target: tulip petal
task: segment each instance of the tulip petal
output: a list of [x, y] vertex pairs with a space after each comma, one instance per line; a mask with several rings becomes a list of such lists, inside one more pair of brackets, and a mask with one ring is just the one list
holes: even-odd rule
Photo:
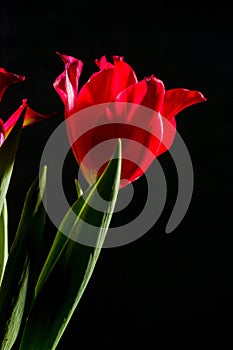
[[0, 102], [1, 100], [3, 95], [8, 86], [15, 83], [20, 82], [25, 80], [25, 77], [23, 76], [18, 75], [13, 73], [11, 73], [7, 71], [3, 68], [0, 68]]
[[169, 119], [177, 115], [179, 112], [187, 107], [192, 105], [198, 103], [206, 101], [206, 99], [199, 91], [183, 89], [184, 88], [179, 88], [175, 89], [167, 90], [165, 94], [164, 101], [161, 113], [163, 117]]
[[0, 147], [3, 143], [5, 138], [5, 133], [4, 124], [1, 118], [0, 120]]
[[[84, 109], [67, 119], [67, 127], [73, 152], [87, 181], [91, 184], [95, 182], [97, 177], [101, 175], [107, 164], [115, 145], [115, 140], [119, 138], [122, 142], [122, 165], [123, 163], [121, 178], [131, 182], [135, 180], [145, 172], [156, 156], [161, 142], [163, 130], [161, 118], [160, 114], [146, 107], [130, 103], [119, 103], [116, 102], [108, 104], [101, 104]], [[100, 110], [109, 112], [107, 117], [103, 112], [102, 117], [98, 119], [95, 117], [101, 115]], [[134, 111], [132, 119], [128, 120], [129, 110], [130, 112]], [[111, 118], [108, 117], [111, 112]]]
[[27, 107], [25, 117], [23, 125], [23, 127], [27, 127], [28, 126], [36, 123], [46, 119], [49, 119], [55, 115], [55, 113], [47, 114], [45, 114], [39, 113], [34, 110], [28, 106]]
[[[100, 59], [96, 59], [95, 62], [101, 71], [104, 70], [110, 69], [114, 67], [111, 63], [107, 61], [106, 56], [102, 56]], [[93, 74], [99, 74], [97, 73], [99, 72], [95, 73]]]
[[158, 79], [153, 76], [146, 78], [139, 82], [130, 86], [119, 94], [116, 99], [117, 102], [127, 102], [144, 106], [149, 108], [156, 112], [160, 112], [163, 103], [165, 91], [164, 85], [162, 81]]
[[5, 134], [5, 138], [7, 137], [15, 124], [19, 118], [22, 112], [25, 108], [27, 105], [27, 101], [25, 98], [22, 102], [21, 106], [17, 109], [5, 123], [4, 126]]
[[27, 100], [25, 99], [24, 99], [22, 104], [12, 115], [4, 124], [5, 138], [7, 138], [13, 127], [19, 118], [22, 112], [26, 105], [26, 111], [23, 124], [23, 127], [25, 127], [40, 121], [51, 118], [54, 114], [48, 115], [42, 114], [37, 112], [30, 108], [27, 104]]
[[115, 97], [124, 89], [133, 84], [137, 83], [137, 78], [133, 70], [130, 65], [125, 62], [122, 57], [117, 56], [113, 56], [114, 66], [107, 61], [104, 55], [100, 60], [95, 60], [100, 69], [100, 71], [93, 74], [88, 81], [80, 90], [77, 99], [76, 111], [83, 109], [96, 104], [105, 103], [114, 101]]
[[83, 65], [82, 61], [71, 56], [60, 54], [58, 51], [57, 53], [63, 61], [65, 65], [65, 69], [56, 79], [53, 85], [56, 91], [65, 105], [66, 116], [71, 114], [75, 105], [78, 91], [79, 76], [80, 77]]
[[[152, 76], [143, 80], [138, 83], [132, 84], [127, 88], [120, 92], [116, 98], [116, 102], [109, 104], [106, 110], [106, 117], [102, 114], [103, 119], [101, 123], [94, 122], [96, 115], [93, 117], [90, 115], [85, 118], [80, 115], [76, 122], [79, 126], [73, 122], [68, 129], [69, 134], [73, 134], [72, 140], [77, 140], [73, 145], [73, 152], [85, 176], [89, 183], [95, 182], [97, 174], [100, 175], [106, 166], [107, 162], [100, 168], [98, 167], [100, 159], [107, 152], [111, 154], [113, 146], [106, 146], [106, 141], [118, 138], [122, 139], [122, 171], [121, 178], [132, 182], [144, 173], [156, 156], [162, 139], [162, 124], [159, 112], [163, 103], [164, 93], [164, 84], [159, 80]], [[93, 128], [81, 136], [78, 140], [74, 136], [75, 127], [82, 127], [81, 123], [87, 123], [88, 119]], [[97, 145], [103, 143], [103, 149], [93, 152], [83, 161], [84, 157]], [[107, 106], [107, 104], [99, 104], [99, 106]], [[112, 71], [112, 68], [107, 71]]]
[[125, 62], [123, 57], [121, 56], [113, 56], [113, 59], [115, 68], [115, 72], [118, 72], [115, 76], [115, 83], [118, 87], [115, 92], [115, 96], [122, 90], [133, 84], [137, 83], [138, 82], [137, 77], [134, 71], [130, 65]]
[[[121, 179], [124, 179], [131, 183], [144, 173], [157, 155], [157, 151], [161, 141], [151, 133], [144, 129], [134, 126], [121, 123], [110, 123], [108, 124], [102, 125], [90, 130], [84, 134], [74, 143], [73, 148], [74, 153], [84, 175], [87, 180], [90, 184], [94, 183], [96, 180], [103, 172], [106, 167], [117, 138], [121, 139], [122, 145], [122, 165]], [[157, 126], [157, 132], [161, 135], [160, 125], [156, 119], [155, 123]]]
[[169, 150], [174, 140], [176, 132], [176, 121], [174, 117], [173, 117], [168, 120], [164, 118], [162, 119], [163, 123], [163, 134], [162, 141], [157, 152], [157, 157], [161, 154]]

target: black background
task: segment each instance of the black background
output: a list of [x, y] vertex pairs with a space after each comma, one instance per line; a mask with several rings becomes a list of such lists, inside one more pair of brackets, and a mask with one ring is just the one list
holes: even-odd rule
[[[11, 233], [15, 230], [25, 193], [33, 178], [37, 175], [41, 153], [47, 140], [54, 129], [63, 119], [63, 105], [52, 85], [54, 80], [63, 71], [63, 65], [56, 51], [80, 58], [84, 63], [80, 84], [82, 85], [96, 69], [94, 59], [106, 55], [110, 61], [112, 55], [121, 55], [134, 69], [139, 79], [154, 74], [163, 81], [167, 89], [182, 87], [201, 91], [207, 98], [207, 102], [192, 106], [181, 112], [177, 118], [177, 127], [190, 153], [193, 164], [195, 185], [192, 200], [184, 219], [172, 233], [166, 235], [164, 230], [174, 203], [177, 183], [169, 154], [164, 154], [159, 159], [166, 175], [169, 190], [165, 209], [155, 226], [143, 237], [125, 246], [103, 250], [89, 285], [58, 347], [59, 350], [105, 345], [112, 348], [114, 344], [143, 344], [157, 341], [158, 324], [174, 324], [178, 321], [216, 323], [231, 319], [233, 308], [233, 260], [232, 217], [232, 142], [233, 128], [231, 103], [232, 99], [232, 36], [231, 11], [223, 2], [215, 7], [189, 3], [184, 5], [144, 1], [138, 4], [126, 1], [93, 3], [72, 0], [64, 3], [52, 3], [45, 1], [30, 3], [10, 1], [1, 6], [0, 66], [12, 72], [26, 76], [25, 82], [13, 85], [6, 91], [1, 104], [1, 118], [6, 119], [20, 105], [22, 98], [28, 97], [28, 104], [37, 111], [44, 113], [59, 112], [53, 120], [24, 129], [8, 198]], [[48, 221], [48, 241], [55, 231]], [[66, 162], [76, 172], [72, 156]], [[143, 177], [135, 186], [143, 186]]]

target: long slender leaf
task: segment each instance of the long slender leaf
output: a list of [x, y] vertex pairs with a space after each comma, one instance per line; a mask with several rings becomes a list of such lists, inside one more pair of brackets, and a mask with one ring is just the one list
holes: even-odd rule
[[8, 222], [7, 203], [5, 198], [3, 205], [2, 211], [0, 215], [0, 287], [1, 285], [1, 284], [8, 255]]
[[26, 106], [22, 112], [19, 118], [9, 135], [4, 142], [0, 148], [0, 212], [1, 214], [3, 205], [9, 185], [12, 173], [16, 155], [21, 134], [22, 127], [26, 109]]
[[0, 350], [10, 350], [16, 339], [21, 326], [25, 322], [33, 300], [35, 284], [38, 277], [38, 260], [41, 249], [41, 241], [46, 215], [41, 196], [43, 196], [45, 191], [46, 173], [46, 167], [41, 176], [40, 187], [39, 191], [39, 181], [38, 176], [33, 182], [27, 194], [25, 201], [23, 210], [14, 241], [10, 250], [0, 291]]
[[10, 182], [16, 155], [19, 143], [24, 118], [26, 109], [26, 106], [22, 111], [22, 112], [19, 118], [5, 142], [1, 145], [0, 150], [0, 287], [2, 281], [4, 269], [8, 255], [8, 243], [7, 220], [7, 209], [6, 196]]
[[[20, 350], [26, 350], [30, 349], [41, 350], [55, 350], [83, 294], [93, 272], [101, 250], [110, 222], [117, 197], [119, 187], [121, 163], [121, 144], [119, 140], [118, 146], [114, 155], [104, 173], [94, 186], [91, 187], [86, 193], [85, 199], [81, 196], [66, 215], [58, 232], [50, 253], [41, 274], [37, 285], [35, 302], [28, 319], [20, 348]], [[88, 234], [85, 224], [85, 222], [92, 224], [95, 229], [96, 237], [96, 246], [89, 246], [78, 242], [65, 236], [61, 233], [64, 227], [68, 228], [76, 240], [82, 236]], [[93, 209], [98, 203], [100, 194], [108, 202], [108, 206], [104, 212]], [[77, 216], [75, 221], [72, 220], [73, 216], [73, 210]]]

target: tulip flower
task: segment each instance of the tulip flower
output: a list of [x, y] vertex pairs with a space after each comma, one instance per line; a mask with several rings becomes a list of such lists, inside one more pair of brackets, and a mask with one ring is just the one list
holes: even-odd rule
[[[87, 82], [79, 89], [79, 82], [84, 62], [74, 57], [58, 53], [65, 66], [64, 71], [54, 80], [54, 87], [64, 105], [65, 123], [70, 146], [84, 176], [91, 186], [83, 193], [76, 178], [77, 198], [59, 223], [55, 222], [56, 235], [41, 270], [39, 265], [41, 248], [46, 237], [43, 236], [46, 222], [46, 216], [50, 214], [50, 208], [55, 206], [56, 218], [60, 210], [59, 195], [54, 197], [57, 191], [49, 190], [47, 195], [52, 196], [51, 206], [44, 205], [44, 198], [47, 186], [53, 183], [47, 180], [47, 163], [55, 157], [42, 157], [40, 173], [33, 182], [27, 193], [12, 244], [8, 250], [8, 227], [7, 194], [17, 153], [22, 128], [53, 116], [38, 113], [29, 107], [25, 98], [19, 107], [6, 121], [0, 120], [0, 316], [0, 349], [32, 349], [55, 350], [73, 314], [76, 309], [92, 275], [105, 240], [114, 210], [119, 190], [136, 180], [145, 173], [153, 160], [170, 148], [176, 135], [176, 117], [179, 112], [192, 105], [207, 100], [199, 91], [180, 88], [166, 90], [162, 81], [152, 74], [139, 81], [132, 67], [119, 56], [113, 56], [113, 62], [108, 62], [105, 56], [95, 61], [99, 70], [93, 73]], [[5, 91], [11, 84], [22, 82], [25, 78], [0, 68], [0, 102]], [[133, 228], [133, 236], [125, 237], [124, 233], [117, 236], [116, 243], [112, 235], [106, 246], [112, 247], [124, 244], [138, 238]], [[62, 163], [55, 160], [48, 168], [48, 178], [62, 180], [59, 176]], [[45, 147], [46, 154], [53, 155], [58, 148], [54, 147], [54, 140]], [[57, 142], [55, 146], [64, 145], [59, 132]], [[66, 286], [61, 293], [56, 293], [62, 285]], [[99, 201], [100, 195], [106, 201]]]
[[[23, 111], [26, 107], [25, 117], [24, 118], [23, 127], [33, 124], [44, 119], [51, 118], [49, 117], [53, 115], [47, 115], [39, 113], [30, 108], [27, 104], [27, 99], [23, 99], [21, 106], [16, 110], [8, 120], [4, 123], [2, 119], [0, 119], [0, 147], [4, 141], [7, 137]], [[3, 68], [0, 68], [0, 102], [5, 91], [10, 85], [15, 83], [24, 81], [25, 77], [7, 71]]]
[[[100, 70], [92, 74], [88, 81], [78, 90], [78, 84], [84, 62], [71, 56], [58, 53], [65, 65], [65, 69], [62, 74], [58, 76], [54, 82], [54, 87], [64, 104], [65, 110], [65, 116], [68, 134], [73, 153], [87, 181], [91, 184], [95, 182], [97, 177], [102, 173], [106, 165], [107, 161], [99, 169], [100, 163], [97, 159], [102, 157], [102, 152], [109, 151], [109, 157], [112, 152], [112, 146], [107, 144], [96, 152], [90, 152], [97, 145], [118, 138], [122, 138], [122, 155], [121, 188], [139, 178], [147, 169], [155, 158], [169, 149], [173, 142], [176, 131], [176, 122], [175, 118], [178, 113], [189, 106], [207, 100], [199, 91], [180, 88], [166, 90], [162, 81], [153, 75], [146, 77], [139, 82], [133, 68], [124, 61], [123, 57], [113, 55], [113, 63], [108, 62], [105, 56], [95, 61]], [[79, 130], [83, 130], [81, 136]]]

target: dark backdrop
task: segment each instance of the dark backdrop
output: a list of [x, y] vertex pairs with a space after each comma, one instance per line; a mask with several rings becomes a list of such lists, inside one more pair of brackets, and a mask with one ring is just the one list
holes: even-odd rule
[[[10, 71], [27, 76], [25, 82], [11, 86], [4, 95], [1, 106], [1, 116], [6, 119], [19, 105], [22, 98], [27, 97], [31, 107], [43, 113], [58, 112], [55, 119], [24, 129], [9, 195], [10, 229], [14, 232], [25, 193], [33, 178], [37, 173], [42, 149], [53, 130], [63, 119], [63, 106], [52, 86], [53, 80], [63, 71], [63, 65], [55, 51], [83, 59], [84, 67], [80, 82], [85, 82], [96, 68], [93, 60], [105, 54], [110, 60], [112, 55], [121, 55], [135, 70], [139, 79], [153, 73], [163, 81], [167, 89], [178, 87], [200, 90], [207, 98], [207, 102], [190, 107], [177, 116], [178, 129], [188, 147], [194, 167], [195, 185], [191, 204], [181, 224], [171, 233], [167, 235], [164, 230], [174, 203], [177, 185], [169, 154], [161, 155], [160, 160], [167, 178], [169, 192], [165, 208], [159, 220], [147, 234], [126, 246], [103, 250], [91, 280], [58, 348], [63, 349], [78, 349], [79, 344], [88, 348], [99, 342], [111, 348], [117, 342], [122, 345], [156, 342], [158, 324], [166, 325], [181, 321], [199, 323], [203, 321], [219, 323], [224, 319], [230, 320], [233, 309], [233, 245], [231, 221], [232, 211], [232, 145], [233, 125], [230, 104], [232, 100], [232, 35], [231, 12], [223, 2], [211, 8], [203, 4], [171, 5], [167, 2], [159, 3], [144, 1], [138, 4], [125, 1], [109, 2], [70, 1], [54, 3], [47, 1], [26, 3], [11, 0], [1, 5], [0, 65]], [[75, 166], [71, 155], [66, 162], [75, 173]], [[52, 238], [53, 227], [48, 221], [48, 240]], [[143, 186], [143, 177], [135, 186]]]

